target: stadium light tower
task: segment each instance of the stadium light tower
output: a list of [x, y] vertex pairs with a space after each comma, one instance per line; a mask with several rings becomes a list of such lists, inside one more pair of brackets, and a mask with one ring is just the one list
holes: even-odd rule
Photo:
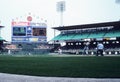
[[[63, 27], [63, 13], [65, 10], [65, 1], [59, 1], [59, 3], [58, 1], [56, 6], [57, 12], [61, 13], [60, 14], [60, 27]], [[56, 34], [55, 32], [55, 28], [54, 30], [54, 38]], [[54, 40], [53, 45], [54, 47], [55, 42]]]
[[65, 10], [65, 1], [60, 1], [58, 2], [57, 3], [57, 11], [60, 12], [60, 26], [63, 26], [63, 13]]

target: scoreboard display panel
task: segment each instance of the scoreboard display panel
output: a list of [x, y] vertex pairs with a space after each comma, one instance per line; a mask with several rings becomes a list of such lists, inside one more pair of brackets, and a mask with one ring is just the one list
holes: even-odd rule
[[40, 24], [42, 23], [38, 24], [40, 23], [36, 23], [32, 24], [34, 23], [29, 23], [29, 25], [24, 24], [26, 25], [19, 25], [21, 24], [17, 25], [16, 26], [17, 22], [16, 24], [12, 26], [12, 41], [13, 43], [16, 42], [14, 43], [19, 42], [29, 42], [27, 43], [32, 42], [47, 42], [46, 32], [46, 28], [47, 26]]
[[33, 26], [33, 34], [32, 32], [33, 36], [46, 36], [46, 28], [34, 28]]
[[13, 36], [26, 36], [26, 27], [13, 27]]
[[15, 43], [18, 42], [27, 42], [25, 43], [30, 42], [47, 42], [46, 31], [46, 27], [38, 26], [13, 26], [12, 29], [12, 40], [13, 44], [15, 41]]

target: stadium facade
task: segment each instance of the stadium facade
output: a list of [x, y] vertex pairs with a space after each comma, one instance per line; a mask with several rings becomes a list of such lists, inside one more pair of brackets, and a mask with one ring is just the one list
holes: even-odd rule
[[76, 25], [69, 26], [57, 27], [53, 27], [54, 30], [56, 30], [60, 31], [60, 34], [56, 36], [51, 40], [55, 42], [53, 43], [61, 43], [63, 42], [67, 45], [62, 46], [62, 51], [66, 53], [77, 53], [82, 54], [84, 46], [86, 46], [83, 44], [87, 41], [91, 42], [90, 43], [89, 48], [89, 54], [95, 54], [96, 52], [96, 47], [98, 42], [102, 42], [104, 44], [105, 48], [104, 54], [120, 54], [120, 21], [115, 21], [111, 22], [97, 23], [92, 24]]

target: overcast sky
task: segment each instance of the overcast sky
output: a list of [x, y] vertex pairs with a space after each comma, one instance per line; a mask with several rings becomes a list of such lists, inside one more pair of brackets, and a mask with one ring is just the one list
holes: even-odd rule
[[0, 25], [6, 26], [2, 29], [1, 34], [1, 36], [8, 41], [11, 41], [11, 22], [14, 18], [15, 22], [17, 20], [21, 20], [26, 21], [27, 16], [28, 16], [30, 12], [32, 17], [33, 15], [33, 22], [37, 20], [38, 21], [42, 21], [47, 20], [47, 33], [48, 41], [52, 39], [54, 37], [53, 30], [51, 27], [55, 27], [60, 25], [60, 14], [61, 13], [57, 12], [56, 7], [57, 2], [61, 1], [65, 1], [66, 2], [66, 6], [65, 11], [63, 14], [63, 24], [64, 26], [69, 25], [74, 25], [87, 24], [105, 22], [116, 21], [120, 20], [120, 3], [116, 3], [116, 1], [114, 0], [0, 0], [0, 21], [1, 21]]

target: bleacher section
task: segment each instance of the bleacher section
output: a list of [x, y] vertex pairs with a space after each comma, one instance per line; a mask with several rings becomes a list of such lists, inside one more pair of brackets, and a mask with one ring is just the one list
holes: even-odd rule
[[120, 37], [120, 30], [116, 31], [111, 31], [106, 33], [103, 37]]
[[106, 33], [107, 32], [93, 32], [92, 34], [91, 32], [87, 38], [103, 38]]
[[75, 34], [77, 35], [73, 34], [76, 35], [71, 39], [76, 39], [74, 40], [80, 39], [84, 39], [88, 37], [90, 35], [87, 33], [81, 33], [79, 34]]
[[51, 40], [74, 40], [83, 39], [96, 38], [109, 38], [116, 37], [120, 37], [120, 30], [117, 31], [104, 31], [96, 32], [98, 31], [94, 32], [90, 32], [86, 33], [88, 32], [84, 33], [80, 33], [66, 34], [60, 34]]

